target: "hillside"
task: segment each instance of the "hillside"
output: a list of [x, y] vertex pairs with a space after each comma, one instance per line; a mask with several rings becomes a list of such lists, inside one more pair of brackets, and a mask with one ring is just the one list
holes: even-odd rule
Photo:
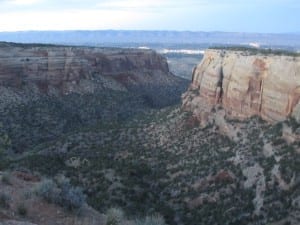
[[[182, 113], [178, 107], [172, 107], [150, 113], [134, 119], [127, 123], [108, 127], [78, 131], [39, 145], [27, 154], [17, 160], [10, 159], [7, 166], [15, 171], [24, 168], [30, 171], [38, 172], [44, 176], [53, 177], [63, 174], [71, 179], [72, 183], [82, 187], [88, 197], [87, 202], [100, 212], [104, 212], [111, 207], [117, 206], [123, 209], [130, 218], [159, 212], [166, 220], [168, 224], [296, 224], [300, 222], [299, 213], [299, 164], [300, 160], [299, 137], [300, 125], [293, 120], [275, 125], [270, 125], [257, 118], [252, 118], [243, 122], [239, 122], [225, 119], [222, 126], [214, 122], [204, 129], [199, 126], [189, 113]], [[223, 128], [231, 128], [234, 135], [229, 137]]]

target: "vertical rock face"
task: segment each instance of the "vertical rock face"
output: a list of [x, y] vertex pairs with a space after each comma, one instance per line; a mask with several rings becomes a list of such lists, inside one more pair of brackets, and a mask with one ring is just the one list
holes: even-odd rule
[[194, 70], [192, 83], [189, 89], [183, 96], [183, 108], [191, 111], [200, 121], [205, 122], [211, 113], [211, 110], [216, 106], [222, 106], [225, 110], [227, 115], [236, 118], [242, 119], [257, 115], [268, 121], [272, 122], [284, 120], [287, 116], [293, 116], [300, 121], [300, 57], [256, 54], [255, 56], [243, 51], [216, 50], [212, 49], [206, 51], [203, 60]]
[[130, 91], [135, 94], [142, 95], [153, 105], [162, 106], [172, 104], [180, 101], [180, 96], [187, 86], [187, 81], [175, 76], [169, 72], [167, 61], [164, 57], [151, 50], [104, 48], [57, 46], [51, 45], [0, 43], [0, 89], [9, 87], [15, 90], [21, 90], [29, 86], [32, 90], [37, 89], [39, 92], [47, 94], [59, 94], [66, 95], [74, 92], [79, 93], [90, 93], [97, 89], [109, 89], [125, 91]]
[[133, 50], [91, 48], [85, 47], [35, 46], [25, 45], [21, 47], [19, 45], [15, 46], [0, 46], [0, 84], [17, 87], [21, 86], [23, 82], [29, 82], [38, 84], [42, 88], [46, 88], [51, 85], [60, 87], [62, 92], [66, 92], [67, 83], [75, 83], [82, 79], [89, 79], [94, 75], [110, 75], [115, 76], [134, 71], [144, 72], [148, 70], [161, 72], [168, 76], [169, 72], [167, 63], [164, 58], [152, 51], [145, 51]]

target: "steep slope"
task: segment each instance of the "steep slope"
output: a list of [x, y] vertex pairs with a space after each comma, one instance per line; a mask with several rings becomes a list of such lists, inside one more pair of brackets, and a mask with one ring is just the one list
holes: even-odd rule
[[281, 121], [289, 116], [293, 116], [300, 121], [300, 57], [295, 56], [254, 54], [246, 51], [234, 51], [226, 50], [210, 49], [205, 52], [203, 60], [195, 69], [193, 75], [193, 80], [188, 92], [183, 97], [183, 107], [188, 110], [192, 111], [196, 117], [203, 122], [207, 121], [211, 111], [216, 106], [222, 106], [226, 111], [226, 115], [241, 119], [248, 118], [255, 115], [261, 116], [264, 119], [272, 122]]
[[283, 138], [284, 127], [294, 127], [293, 130], [300, 131], [300, 124], [290, 121], [273, 125], [263, 122], [258, 118], [254, 118], [241, 122], [226, 120], [227, 123], [236, 128], [239, 134], [237, 140], [233, 141], [219, 132], [219, 128], [215, 125], [209, 126], [204, 129], [198, 126], [192, 119], [189, 113], [183, 113], [179, 106], [153, 111], [118, 126], [78, 131], [39, 146], [34, 153], [25, 155], [22, 159], [10, 163], [11, 167], [23, 168], [53, 177], [62, 174], [69, 178], [77, 185], [83, 188], [88, 197], [88, 203], [101, 212], [105, 212], [108, 208], [118, 206], [125, 210], [132, 217], [158, 212], [163, 215], [169, 225], [222, 224], [262, 225], [266, 224], [275, 225], [299, 225], [300, 195], [299, 191], [300, 171], [300, 145], [299, 140], [288, 143]]
[[[41, 192], [43, 186], [43, 194], [48, 193], [50, 195], [51, 188], [49, 192], [44, 191], [49, 189], [50, 185], [46, 186], [45, 184], [50, 184], [47, 179], [42, 180], [42, 178], [37, 175], [26, 172], [14, 171], [13, 172], [5, 173], [0, 172], [0, 195], [2, 199], [0, 209], [0, 225], [55, 225], [53, 224], [62, 225], [74, 225], [74, 222], [83, 225], [105, 225], [105, 216], [96, 211], [90, 207], [84, 202], [80, 208], [73, 211], [68, 210], [60, 205], [45, 200], [45, 196], [41, 196], [36, 193]], [[73, 199], [77, 198], [73, 195]], [[4, 202], [3, 199], [7, 199]]]

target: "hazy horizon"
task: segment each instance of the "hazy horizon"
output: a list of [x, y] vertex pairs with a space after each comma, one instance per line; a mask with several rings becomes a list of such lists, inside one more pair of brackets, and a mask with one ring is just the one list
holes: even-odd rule
[[108, 29], [69, 29], [61, 30], [57, 29], [57, 30], [53, 29], [45, 30], [41, 30], [27, 29], [29, 30], [25, 30], [5, 31], [0, 31], [0, 33], [4, 33], [33, 32], [96, 32], [115, 31], [128, 32], [126, 31], [133, 32], [172, 32], [185, 33], [183, 32], [192, 33], [224, 33], [245, 34], [262, 34], [260, 35], [269, 34], [273, 34], [277, 35], [284, 34], [300, 34], [300, 31], [288, 32], [266, 32], [236, 31], [216, 30], [185, 30], [157, 29]]
[[218, 31], [223, 32], [266, 33], [300, 33], [299, 27], [300, 15], [299, 16], [300, 3], [295, 0], [231, 0], [224, 2], [220, 0], [180, 0], [176, 1], [168, 0], [146, 0], [142, 1], [134, 0], [87, 0], [85, 1], [73, 0], [3, 0], [0, 3], [0, 32], [27, 31], [67, 31], [88, 30], [92, 31], [97, 30], [127, 30], [160, 31], [165, 30], [169, 31], [214, 32]]

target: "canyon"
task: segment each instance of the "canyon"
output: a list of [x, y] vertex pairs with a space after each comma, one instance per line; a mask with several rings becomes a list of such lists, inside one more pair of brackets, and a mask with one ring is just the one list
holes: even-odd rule
[[99, 124], [121, 123], [135, 116], [141, 112], [179, 103], [182, 94], [186, 89], [189, 81], [178, 77], [170, 72], [166, 59], [152, 50], [109, 48], [81, 47], [32, 44], [3, 43], [0, 46], [0, 116], [0, 130], [11, 138], [13, 152], [22, 152], [42, 141], [49, 140], [78, 128]]
[[29, 44], [0, 43], [0, 224], [73, 225], [107, 225], [112, 216], [121, 224], [143, 225], [155, 220], [150, 224], [173, 225], [217, 224], [270, 225], [299, 225], [300, 199], [299, 193], [300, 175], [299, 71], [299, 58], [286, 55], [267, 54], [221, 49], [208, 49], [203, 60], [194, 70], [192, 84], [188, 87], [190, 81], [180, 78], [170, 72], [166, 59], [152, 50], [138, 49], [103, 48]]

